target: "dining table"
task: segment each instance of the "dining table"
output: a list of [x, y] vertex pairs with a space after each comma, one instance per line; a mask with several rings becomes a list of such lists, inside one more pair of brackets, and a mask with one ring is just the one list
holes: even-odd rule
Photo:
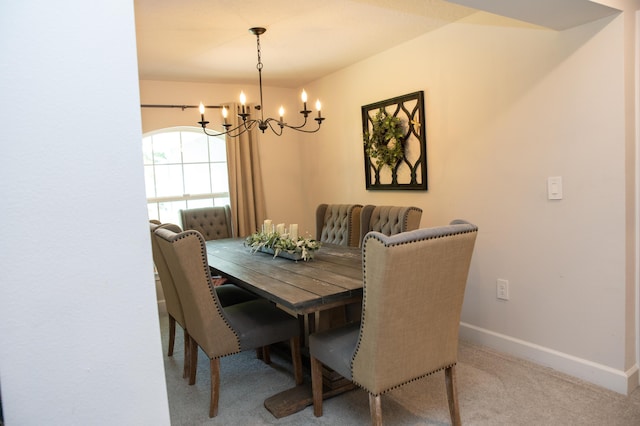
[[[243, 288], [274, 303], [285, 310], [297, 316], [301, 322], [301, 342], [304, 347], [305, 335], [315, 332], [316, 320], [322, 313], [355, 304], [361, 304], [363, 292], [361, 249], [328, 243], [322, 243], [321, 247], [313, 253], [313, 257], [307, 260], [296, 260], [254, 250], [245, 244], [244, 238], [230, 238], [206, 241], [206, 253], [209, 266], [216, 273]], [[303, 384], [275, 395], [265, 400], [264, 406], [277, 418], [292, 414], [312, 404], [312, 399], [310, 386]], [[353, 384], [330, 372], [325, 372], [325, 397], [330, 397], [354, 388]]]
[[317, 312], [359, 301], [362, 297], [362, 264], [361, 249], [328, 243], [323, 243], [310, 260], [295, 260], [253, 250], [245, 244], [245, 240], [241, 238], [206, 240], [206, 247], [209, 266], [219, 274], [235, 284], [271, 301], [299, 315], [303, 315]]

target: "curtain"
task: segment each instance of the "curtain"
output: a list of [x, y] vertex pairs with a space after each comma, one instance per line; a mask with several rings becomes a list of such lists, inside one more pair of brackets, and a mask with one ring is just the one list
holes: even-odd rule
[[[266, 217], [266, 205], [264, 195], [258, 143], [258, 129], [256, 127], [236, 138], [226, 135], [226, 145], [229, 180], [229, 188], [233, 227], [235, 237], [245, 237], [257, 231]], [[236, 104], [231, 104], [229, 114], [229, 121], [234, 129], [242, 122], [236, 115], [237, 108]]]

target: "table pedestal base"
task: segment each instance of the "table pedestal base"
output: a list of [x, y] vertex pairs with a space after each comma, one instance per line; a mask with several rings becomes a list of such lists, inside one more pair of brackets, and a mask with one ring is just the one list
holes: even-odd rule
[[[293, 388], [286, 390], [268, 398], [264, 402], [265, 408], [277, 418], [282, 418], [300, 411], [313, 404], [312, 390], [310, 384], [302, 384]], [[358, 386], [331, 370], [323, 368], [323, 399], [327, 399], [354, 389]]]

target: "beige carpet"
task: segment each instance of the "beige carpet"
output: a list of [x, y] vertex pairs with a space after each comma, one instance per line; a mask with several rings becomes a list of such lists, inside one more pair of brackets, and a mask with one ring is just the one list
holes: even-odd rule
[[[468, 425], [602, 425], [640, 426], [640, 388], [627, 397], [536, 365], [465, 342], [461, 342], [458, 369], [458, 390], [462, 423]], [[197, 381], [192, 387], [181, 377], [183, 361], [182, 330], [178, 328], [174, 357], [166, 357], [168, 321], [166, 317], [161, 317], [161, 322], [168, 393], [172, 425], [369, 425], [368, 396], [363, 390], [356, 390], [325, 401], [323, 417], [315, 418], [311, 407], [285, 418], [277, 419], [263, 407], [263, 400], [295, 385], [288, 361], [273, 353], [271, 366], [257, 359], [253, 351], [221, 359], [221, 391], [218, 417], [208, 419], [209, 383], [209, 360], [200, 352]], [[384, 425], [450, 425], [445, 393], [443, 373], [439, 373], [388, 393], [382, 399], [383, 419]]]

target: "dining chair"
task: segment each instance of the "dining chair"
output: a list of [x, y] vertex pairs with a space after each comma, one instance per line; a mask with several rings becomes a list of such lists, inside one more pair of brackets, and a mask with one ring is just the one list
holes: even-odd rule
[[360, 246], [365, 235], [371, 231], [376, 231], [388, 236], [403, 232], [415, 230], [419, 228], [422, 213], [422, 209], [412, 206], [385, 206], [365, 205], [362, 209], [361, 214], [359, 242]]
[[189, 370], [188, 360], [189, 338], [187, 329], [185, 325], [184, 315], [174, 282], [165, 259], [157, 243], [154, 232], [160, 227], [164, 227], [175, 232], [182, 232], [178, 225], [168, 224], [163, 225], [158, 221], [151, 220], [150, 223], [150, 228], [153, 260], [159, 277], [163, 293], [169, 321], [169, 335], [167, 356], [171, 357], [173, 354], [175, 339], [176, 321], [182, 327], [184, 338], [184, 360], [183, 377], [187, 377]]
[[[359, 247], [360, 218], [362, 208], [362, 204], [319, 204], [316, 210], [316, 239], [321, 242], [354, 247]], [[323, 329], [343, 324], [347, 321], [353, 308], [349, 306], [340, 306], [323, 310], [316, 321], [314, 314], [313, 320], [315, 324], [309, 328]]]
[[[162, 224], [156, 220], [150, 220], [150, 226], [153, 258], [161, 285], [165, 299], [165, 305], [169, 320], [169, 334], [167, 355], [172, 357], [174, 349], [176, 322], [183, 328], [184, 338], [184, 366], [183, 377], [189, 376], [190, 367], [196, 369], [197, 365], [189, 366], [189, 335], [185, 323], [183, 309], [177, 292], [175, 283], [163, 254], [159, 248], [154, 231], [159, 228], [164, 228], [176, 233], [182, 232], [182, 229], [177, 225], [169, 223]], [[231, 283], [226, 283], [214, 287], [221, 304], [224, 307], [248, 301], [257, 299], [258, 296]], [[265, 362], [269, 363], [268, 356], [268, 351], [263, 355], [264, 349], [262, 349], [257, 353], [260, 358], [268, 357]]]
[[362, 205], [358, 204], [319, 204], [316, 210], [316, 238], [318, 241], [348, 246], [358, 247], [359, 243], [360, 219]]
[[[191, 230], [176, 233], [169, 229], [160, 228], [155, 231], [160, 249], [164, 255], [175, 282], [177, 291], [181, 302], [190, 339], [190, 365], [196, 365], [199, 346], [210, 359], [211, 379], [209, 417], [217, 416], [220, 387], [220, 358], [247, 350], [260, 348], [278, 342], [289, 341], [296, 385], [303, 382], [300, 348], [298, 320], [265, 299], [258, 299], [225, 307], [222, 306], [212, 285], [204, 238], [199, 232]], [[195, 369], [191, 369], [190, 373], [195, 377]]]
[[326, 366], [369, 392], [370, 415], [373, 425], [382, 425], [381, 395], [391, 390], [444, 369], [447, 396], [451, 420], [454, 425], [460, 424], [456, 385], [456, 371], [459, 325], [464, 293], [478, 227], [465, 221], [455, 220], [447, 226], [420, 229], [389, 236], [374, 231], [367, 234], [363, 242], [363, 305], [361, 321], [338, 328], [311, 334], [309, 344], [311, 366], [314, 415], [321, 416], [323, 399], [322, 366]]
[[207, 207], [202, 208], [186, 209], [180, 210], [180, 214], [182, 225], [182, 229], [187, 230], [195, 230], [201, 233], [206, 241], [211, 240], [225, 238], [232, 238], [234, 235], [232, 225], [230, 205], [223, 206]]

